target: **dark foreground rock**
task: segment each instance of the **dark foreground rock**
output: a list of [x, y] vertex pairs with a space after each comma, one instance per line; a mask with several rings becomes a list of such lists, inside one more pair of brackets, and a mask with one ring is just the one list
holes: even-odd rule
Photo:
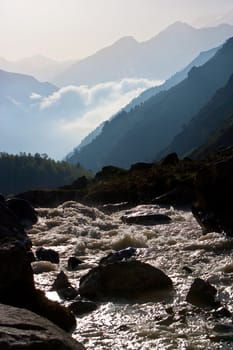
[[172, 281], [164, 272], [148, 264], [137, 261], [130, 261], [126, 262], [117, 262], [105, 265], [101, 265], [92, 269], [84, 276], [80, 280], [79, 292], [82, 297], [86, 297], [90, 299], [113, 298], [119, 297], [134, 298], [145, 292], [149, 292], [155, 290], [172, 287]]
[[22, 349], [33, 350], [82, 350], [86, 349], [82, 345], [71, 338], [72, 337], [49, 321], [25, 309], [21, 309], [6, 305], [0, 305], [0, 350], [18, 350]]
[[220, 232], [224, 231], [228, 236], [233, 236], [233, 220], [232, 209], [233, 187], [233, 156], [226, 157], [224, 160], [212, 163], [202, 169], [198, 174], [196, 180], [196, 193], [197, 199], [192, 209], [194, 216], [202, 227], [205, 233], [214, 231], [216, 232]]
[[199, 307], [207, 307], [218, 308], [221, 304], [217, 301], [215, 299], [217, 292], [216, 288], [210, 284], [210, 283], [199, 278], [196, 278], [191, 286], [186, 298], [187, 302]]
[[29, 228], [34, 224], [37, 222], [38, 216], [36, 212], [29, 202], [25, 200], [18, 198], [10, 198], [12, 199], [7, 199], [5, 203], [6, 203], [7, 207], [11, 210], [18, 220], [20, 224], [23, 228]]
[[[50, 301], [45, 297], [44, 293], [36, 289], [34, 284], [33, 273], [31, 265], [30, 248], [30, 241], [20, 221], [8, 206], [2, 201], [0, 203], [0, 303], [27, 309], [47, 318], [67, 331], [73, 329], [76, 324], [75, 316], [66, 308], [55, 302]], [[25, 217], [26, 222], [28, 223], [27, 217]]]

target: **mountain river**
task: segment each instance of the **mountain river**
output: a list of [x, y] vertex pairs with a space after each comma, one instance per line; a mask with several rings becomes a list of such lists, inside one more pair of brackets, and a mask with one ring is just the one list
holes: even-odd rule
[[[169, 215], [172, 219], [171, 223], [150, 226], [136, 225], [128, 225], [122, 222], [121, 217], [126, 211], [116, 212], [112, 214], [107, 214], [95, 208], [86, 206], [76, 202], [66, 202], [56, 208], [38, 208], [39, 221], [29, 233], [35, 248], [42, 246], [55, 249], [60, 255], [60, 266], [54, 264], [51, 272], [35, 273], [36, 286], [45, 291], [49, 298], [61, 301], [56, 292], [51, 292], [51, 286], [58, 273], [62, 270], [66, 273], [73, 286], [78, 288], [79, 280], [91, 267], [97, 266], [99, 260], [113, 250], [117, 250], [132, 246], [138, 248], [136, 259], [150, 264], [162, 270], [173, 280], [174, 290], [161, 295], [157, 295], [132, 302], [125, 300], [119, 300], [98, 303], [98, 309], [77, 318], [77, 327], [73, 334], [74, 338], [83, 343], [87, 350], [116, 350], [183, 349], [187, 350], [202, 349], [233, 349], [233, 325], [231, 317], [217, 317], [211, 309], [201, 309], [186, 302], [186, 295], [195, 277], [199, 277], [211, 283], [218, 291], [217, 297], [229, 311], [233, 313], [233, 260], [232, 256], [233, 240], [226, 238], [224, 234], [212, 233], [203, 236], [201, 229], [190, 211], [152, 205], [137, 206], [137, 210], [150, 210]], [[83, 262], [76, 271], [67, 271], [67, 259], [71, 256], [78, 256]]]

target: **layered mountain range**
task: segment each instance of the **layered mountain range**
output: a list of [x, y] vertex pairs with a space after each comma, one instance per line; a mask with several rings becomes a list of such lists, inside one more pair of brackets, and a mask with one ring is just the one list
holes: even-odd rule
[[0, 69], [7, 71], [14, 72], [27, 75], [31, 75], [40, 81], [45, 82], [43, 81], [48, 81], [52, 82], [55, 77], [60, 74], [64, 71], [75, 62], [71, 60], [65, 61], [58, 61], [45, 57], [41, 55], [37, 55], [28, 57], [14, 61], [8, 60], [0, 56]]
[[[98, 84], [92, 87], [82, 86], [67, 86], [61, 89], [50, 83], [43, 83], [26, 74], [12, 73], [0, 69], [0, 105], [1, 137], [1, 151], [9, 151], [13, 153], [21, 151], [47, 153], [58, 159], [71, 149], [77, 132], [87, 126], [91, 131], [91, 116], [98, 120], [100, 114], [109, 120], [100, 125], [87, 136], [75, 150], [68, 155], [68, 161], [75, 164], [79, 163], [96, 172], [103, 166], [110, 164], [127, 167], [138, 161], [152, 161], [163, 156], [168, 152], [176, 151], [181, 155], [186, 155], [205, 141], [205, 137], [211, 137], [211, 132], [219, 132], [213, 128], [202, 138], [194, 136], [195, 144], [185, 142], [186, 133], [195, 134], [194, 120], [202, 113], [212, 112], [211, 100], [216, 98], [218, 89], [226, 87], [232, 73], [232, 49], [231, 39], [224, 45], [224, 40], [233, 34], [233, 26], [223, 24], [217, 27], [196, 29], [180, 21], [170, 26], [150, 40], [140, 44], [130, 37], [123, 38], [111, 46], [100, 50], [95, 54], [72, 65], [63, 73], [67, 84], [75, 83]], [[54, 69], [48, 69], [48, 74], [56, 72], [57, 62], [39, 56], [21, 61], [23, 67], [38, 73], [40, 67], [45, 75], [47, 67], [54, 65]], [[156, 83], [155, 80], [168, 77], [164, 84], [148, 89], [124, 107], [132, 98], [138, 95], [137, 91], [142, 91]], [[113, 112], [107, 114], [101, 106], [108, 107], [107, 103], [117, 106]], [[223, 115], [224, 122], [220, 125], [225, 130], [230, 124]], [[0, 68], [10, 63], [0, 59]], [[151, 80], [132, 79], [147, 77]], [[20, 71], [20, 66], [10, 66]], [[118, 100], [113, 98], [118, 94]], [[78, 135], [77, 145], [80, 139]]]
[[53, 81], [57, 86], [76, 85], [86, 84], [91, 85], [107, 81], [120, 80], [126, 77], [156, 79], [163, 80], [167, 79], [176, 72], [180, 70], [191, 62], [201, 51], [210, 49], [223, 43], [225, 39], [233, 35], [233, 26], [226, 24], [222, 24], [215, 27], [197, 29], [187, 24], [180, 22], [176, 22], [168, 27], [157, 35], [147, 41], [139, 43], [132, 37], [123, 37], [112, 45], [103, 49], [88, 57], [81, 60], [73, 65], [56, 77]]
[[[172, 143], [174, 138], [183, 131], [182, 135], [184, 140], [188, 137], [185, 131], [190, 129], [189, 123], [193, 125], [193, 119], [199, 114], [208, 112], [213, 115], [214, 106], [211, 105], [211, 100], [218, 97], [221, 101], [221, 90], [217, 93], [218, 90], [225, 87], [228, 90], [227, 82], [231, 83], [230, 77], [233, 73], [233, 38], [230, 38], [216, 53], [216, 54], [205, 63], [199, 67], [193, 67], [189, 72], [187, 77], [179, 83], [166, 91], [163, 91], [128, 112], [123, 111], [110, 121], [105, 123], [101, 133], [92, 142], [81, 149], [70, 161], [74, 162], [78, 159], [84, 166], [95, 171], [106, 165], [111, 164], [123, 167], [128, 167], [133, 163], [141, 161], [152, 161], [158, 159], [167, 150], [171, 151], [176, 150]], [[220, 125], [217, 121], [215, 125], [206, 134], [207, 138]], [[188, 153], [194, 147], [189, 147], [185, 150], [179, 150], [180, 154]], [[200, 127], [194, 127], [195, 132], [193, 137], [196, 139], [195, 133], [200, 133]], [[195, 146], [198, 146], [205, 140], [204, 136]], [[222, 114], [219, 114], [219, 118], [227, 119]], [[226, 94], [222, 92], [222, 100]], [[224, 99], [221, 104], [225, 105]]]

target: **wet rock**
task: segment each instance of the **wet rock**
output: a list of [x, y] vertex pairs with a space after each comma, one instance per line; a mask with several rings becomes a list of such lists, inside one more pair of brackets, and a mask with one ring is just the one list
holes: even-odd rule
[[34, 313], [24, 309], [0, 304], [0, 349], [5, 350], [17, 349], [38, 350], [82, 350], [86, 349], [81, 344], [77, 342], [68, 334], [44, 318], [39, 316]]
[[147, 225], [166, 224], [170, 223], [171, 222], [171, 218], [169, 216], [162, 214], [148, 213], [144, 212], [146, 213], [134, 213], [123, 215], [122, 218], [121, 218], [124, 223], [130, 224]]
[[82, 297], [86, 297], [89, 299], [113, 298], [118, 297], [134, 298], [145, 292], [149, 292], [160, 289], [172, 287], [172, 281], [164, 272], [148, 264], [137, 261], [130, 261], [126, 262], [116, 262], [105, 265], [101, 265], [92, 269], [84, 276], [80, 280], [79, 292]]
[[186, 301], [196, 306], [201, 307], [212, 307], [217, 308], [220, 306], [220, 302], [216, 301], [215, 299], [217, 292], [216, 288], [209, 283], [200, 278], [196, 278], [191, 286], [186, 298]]
[[66, 274], [65, 275], [64, 271], [61, 271], [57, 276], [53, 284], [51, 289], [53, 290], [57, 290], [67, 288], [71, 286], [71, 285]]
[[232, 209], [233, 187], [233, 156], [227, 156], [224, 160], [212, 163], [202, 169], [198, 174], [196, 180], [196, 195], [197, 199], [193, 206], [192, 211], [196, 219], [203, 229], [204, 233], [211, 232], [220, 232], [224, 231], [228, 236], [233, 236], [233, 222]]
[[69, 309], [77, 316], [80, 316], [86, 313], [88, 313], [96, 310], [98, 307], [96, 303], [89, 301], [85, 301], [79, 300], [74, 302], [69, 305]]
[[171, 315], [166, 318], [156, 323], [159, 325], [169, 326], [173, 323], [175, 322], [174, 315]]
[[55, 290], [61, 298], [67, 300], [71, 300], [75, 298], [78, 294], [78, 291], [73, 287], [69, 281], [67, 276], [66, 275], [62, 270], [57, 276], [52, 286], [51, 290]]
[[50, 262], [55, 264], [59, 264], [59, 253], [52, 249], [47, 249], [43, 247], [41, 247], [37, 249], [35, 253], [38, 260], [43, 261], [50, 261]]
[[78, 294], [78, 291], [73, 287], [71, 286], [69, 287], [57, 290], [57, 292], [59, 296], [61, 299], [68, 300], [68, 301], [72, 300], [76, 298]]
[[125, 260], [127, 260], [136, 254], [137, 250], [136, 248], [132, 247], [128, 247], [128, 248], [117, 251], [109, 254], [105, 257], [102, 258], [99, 263], [100, 265], [104, 265], [115, 262]]
[[76, 257], [73, 256], [68, 259], [67, 268], [68, 270], [72, 271], [76, 270], [79, 266], [79, 265], [83, 263], [83, 261]]
[[183, 266], [182, 269], [184, 271], [188, 273], [189, 274], [190, 274], [194, 271], [192, 269], [187, 266]]

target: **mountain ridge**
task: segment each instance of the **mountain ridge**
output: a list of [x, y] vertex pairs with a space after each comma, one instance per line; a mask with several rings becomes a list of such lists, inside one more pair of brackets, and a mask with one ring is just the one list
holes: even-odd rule
[[[222, 25], [215, 27], [197, 29], [186, 24], [178, 22], [166, 28], [158, 34], [150, 39], [139, 43], [134, 38], [130, 37], [121, 38], [112, 45], [108, 46], [81, 60], [56, 77], [53, 81], [57, 86], [74, 85], [92, 85], [103, 82], [114, 80], [119, 80], [126, 77], [154, 79], [159, 80], [163, 80], [168, 78], [176, 72], [180, 70], [199, 54], [200, 51], [207, 50], [220, 45], [233, 34], [233, 26], [227, 25]], [[124, 45], [125, 41], [131, 45]]]

